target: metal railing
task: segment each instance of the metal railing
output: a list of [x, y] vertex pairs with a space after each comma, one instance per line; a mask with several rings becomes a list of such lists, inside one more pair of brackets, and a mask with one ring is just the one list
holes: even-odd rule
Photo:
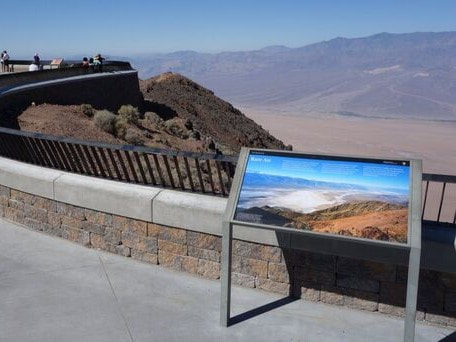
[[[0, 128], [0, 155], [9, 158], [32, 164], [71, 172], [86, 175], [127, 182], [228, 197], [238, 156], [226, 156], [215, 154], [186, 152], [126, 145], [117, 145], [95, 142], [84, 141], [76, 139], [15, 130], [6, 128]], [[456, 227], [456, 176], [424, 173], [423, 178], [423, 205], [422, 218], [424, 222], [435, 222]]]
[[224, 196], [228, 196], [238, 157], [202, 153], [184, 152], [126, 145], [117, 145], [73, 139], [4, 128], [0, 128], [0, 155], [6, 157], [32, 164], [86, 175], [121, 181], [162, 187], [166, 188]]
[[422, 218], [424, 221], [428, 221], [440, 223], [445, 223], [455, 225], [456, 223], [456, 176], [449, 175], [429, 174], [423, 174], [423, 201]]

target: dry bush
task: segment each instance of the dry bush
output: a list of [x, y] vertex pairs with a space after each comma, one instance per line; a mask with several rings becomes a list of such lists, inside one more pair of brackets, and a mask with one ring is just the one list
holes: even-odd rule
[[122, 105], [118, 111], [119, 116], [123, 118], [129, 123], [137, 124], [139, 119], [141, 118], [141, 115], [138, 109], [139, 108], [134, 107], [131, 105]]
[[125, 140], [130, 144], [140, 146], [144, 145], [144, 138], [139, 134], [134, 129], [128, 128], [125, 135]]
[[114, 125], [114, 133], [117, 137], [121, 139], [125, 139], [126, 133], [127, 133], [128, 123], [123, 117], [116, 116], [116, 119]]
[[109, 133], [114, 134], [115, 130], [116, 115], [111, 112], [107, 110], [101, 110], [95, 112], [93, 120], [94, 120], [95, 125], [104, 131]]
[[94, 108], [89, 104], [82, 104], [81, 103], [80, 108], [82, 112], [82, 113], [88, 117], [93, 117], [94, 115]]

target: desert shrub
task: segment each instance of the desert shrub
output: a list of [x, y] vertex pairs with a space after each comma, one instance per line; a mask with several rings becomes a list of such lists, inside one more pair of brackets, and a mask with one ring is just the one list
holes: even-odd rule
[[89, 104], [82, 104], [80, 107], [81, 110], [83, 114], [89, 117], [93, 117], [94, 113], [94, 108]]
[[137, 108], [132, 106], [133, 105], [122, 105], [118, 111], [119, 116], [120, 116], [125, 119], [128, 123], [132, 123], [136, 124], [141, 117], [141, 115]]
[[145, 115], [145, 119], [153, 123], [163, 123], [163, 120], [157, 113], [153, 112], [146, 112]]
[[115, 127], [116, 115], [111, 112], [107, 110], [99, 110], [101, 111], [96, 111], [94, 115], [94, 121], [95, 125], [104, 131], [109, 133], [114, 134], [115, 130]]
[[130, 144], [140, 146], [144, 144], [144, 140], [141, 136], [141, 135], [137, 133], [134, 129], [128, 128], [125, 135], [125, 140]]
[[122, 117], [118, 116], [116, 116], [116, 119], [114, 125], [114, 134], [121, 139], [125, 139], [126, 131], [127, 133], [128, 124], [127, 120]]

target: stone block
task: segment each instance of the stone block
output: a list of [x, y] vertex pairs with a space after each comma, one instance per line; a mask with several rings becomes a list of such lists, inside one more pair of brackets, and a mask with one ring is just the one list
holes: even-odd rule
[[160, 265], [171, 268], [177, 270], [181, 270], [182, 260], [182, 255], [179, 255], [171, 253], [162, 250], [158, 250], [158, 261], [159, 265]]
[[203, 249], [210, 250], [214, 250], [220, 252], [221, 250], [221, 237], [209, 234], [195, 232], [193, 231], [188, 231], [187, 233], [188, 245]]
[[320, 301], [320, 289], [318, 288], [309, 287], [301, 286], [300, 289], [300, 295], [301, 299], [302, 299], [315, 302]]
[[82, 221], [82, 229], [89, 232], [101, 235], [104, 235], [105, 231], [105, 227], [101, 225], [87, 221]]
[[148, 222], [147, 225], [147, 235], [153, 237], [158, 237], [158, 235], [160, 231], [161, 226], [157, 224]]
[[277, 263], [269, 262], [268, 267], [268, 278], [274, 281], [276, 281], [284, 283], [288, 283], [290, 282], [290, 278], [288, 270], [286, 265]]
[[211, 250], [203, 249], [191, 246], [188, 246], [188, 255], [199, 259], [203, 259], [212, 261], [216, 262], [220, 262], [221, 258], [221, 253], [217, 251], [213, 250]]
[[26, 217], [34, 219], [43, 222], [47, 223], [47, 214], [48, 212], [44, 209], [36, 208], [33, 206], [25, 204], [24, 207], [24, 214]]
[[270, 292], [278, 293], [284, 295], [289, 295], [290, 293], [290, 286], [289, 284], [273, 281], [272, 280], [259, 277], [255, 277], [255, 286], [260, 289]]
[[337, 287], [341, 287], [346, 288], [371, 292], [378, 293], [380, 286], [379, 282], [375, 280], [359, 278], [350, 276], [342, 275], [337, 275], [336, 284]]
[[166, 252], [181, 255], [187, 255], [187, 246], [182, 244], [175, 243], [170, 241], [162, 240], [158, 239], [158, 246], [159, 250], [162, 250]]
[[152, 253], [157, 253], [157, 239], [150, 237], [139, 236], [135, 234], [130, 231], [123, 231], [121, 235], [122, 239], [122, 244], [130, 248], [140, 251]]
[[121, 230], [118, 229], [113, 227], [105, 227], [105, 235], [104, 237], [107, 242], [113, 245], [117, 245], [121, 244], [122, 239]]
[[130, 219], [128, 228], [136, 234], [140, 236], [146, 237], [147, 235], [147, 222], [139, 220], [131, 219]]
[[2, 205], [0, 205], [0, 217], [4, 217], [5, 215], [5, 207]]
[[152, 264], [157, 264], [158, 262], [158, 256], [157, 254], [140, 251], [132, 249], [131, 252], [131, 257], [134, 259]]
[[342, 290], [335, 287], [322, 285], [320, 295], [320, 300], [325, 303], [329, 304], [338, 305], [343, 305], [344, 303], [344, 296]]
[[317, 271], [321, 271], [331, 273], [335, 273], [336, 261], [336, 257], [331, 255], [320, 254], [303, 251], [284, 249], [283, 255], [286, 264], [307, 269], [312, 269]]
[[425, 315], [425, 321], [442, 325], [447, 326], [456, 327], [456, 316], [452, 315], [453, 316], [447, 316], [439, 314], [435, 314], [427, 313]]
[[57, 213], [61, 214], [68, 217], [75, 218], [81, 220], [85, 220], [84, 208], [79, 207], [59, 202], [57, 202]]
[[344, 293], [344, 305], [352, 308], [370, 311], [378, 311], [378, 294], [370, 292], [356, 290], [348, 289]]
[[382, 302], [381, 301], [378, 305], [378, 312], [388, 314], [400, 317], [404, 317], [405, 313], [405, 309], [404, 307], [388, 304], [386, 304]]
[[10, 198], [19, 202], [21, 202], [25, 204], [31, 205], [34, 203], [35, 197], [34, 195], [17, 190], [13, 189], [12, 188], [10, 194]]
[[24, 211], [25, 203], [16, 199], [8, 199], [6, 204], [4, 205], [9, 207], [23, 211]]
[[204, 277], [204, 278], [215, 279], [219, 279], [220, 277], [220, 263], [202, 259], [198, 260], [198, 275]]
[[444, 286], [450, 289], [456, 289], [456, 274], [447, 273], [441, 272], [443, 273], [440, 273], [442, 284], [443, 282]]
[[5, 218], [18, 223], [23, 223], [24, 219], [24, 212], [20, 210], [9, 207], [6, 207], [5, 210], [4, 215], [5, 213]]
[[70, 226], [62, 225], [62, 237], [69, 240], [85, 246], [90, 246], [90, 233], [86, 231], [84, 231], [80, 229], [76, 229]]
[[121, 230], [125, 230], [129, 227], [129, 223], [130, 219], [124, 216], [112, 215], [112, 223], [114, 228], [123, 231]]
[[84, 215], [87, 221], [94, 224], [108, 226], [112, 226], [112, 220], [113, 222], [112, 216], [111, 214], [107, 214], [102, 212], [96, 211], [89, 209], [84, 209]]
[[116, 245], [118, 246], [114, 246], [114, 250], [116, 254], [127, 257], [131, 257], [131, 248], [127, 246], [123, 245]]
[[98, 249], [105, 250], [109, 250], [111, 249], [107, 247], [107, 244], [103, 236], [93, 233], [91, 234], [90, 235], [90, 242], [93, 247]]
[[62, 222], [62, 216], [63, 215], [52, 212], [48, 212], [47, 215], [47, 220], [50, 226], [54, 228], [59, 228]]
[[42, 225], [43, 223], [39, 221], [32, 218], [26, 217], [23, 223], [28, 227], [34, 230], [40, 231], [44, 230], [43, 229]]
[[174, 242], [180, 244], [186, 244], [187, 242], [187, 231], [183, 229], [168, 227], [163, 226], [159, 226], [158, 239], [163, 240]]
[[198, 274], [198, 259], [193, 257], [187, 256], [183, 256], [182, 258], [181, 267], [182, 271], [183, 271], [194, 274]]
[[266, 261], [247, 258], [242, 257], [233, 255], [232, 262], [232, 270], [235, 272], [255, 276], [263, 278], [267, 278], [268, 264]]
[[0, 205], [4, 206], [8, 206], [9, 204], [10, 198], [6, 196], [2, 195], [1, 197], [0, 195]]
[[315, 285], [322, 285], [334, 286], [336, 277], [334, 273], [315, 269], [311, 268], [307, 268], [295, 267], [294, 270], [294, 276], [297, 281], [308, 283]]
[[77, 218], [66, 216], [62, 216], [62, 225], [68, 226], [74, 228], [81, 229], [82, 227], [82, 220]]
[[57, 209], [57, 202], [56, 202], [53, 200], [37, 196], [34, 201], [33, 206], [36, 208], [45, 210], [49, 212], [53, 212], [55, 213]]
[[233, 245], [232, 247], [233, 251], [233, 255], [237, 255], [243, 257], [273, 262], [280, 263], [281, 259], [281, 250], [277, 247], [269, 246], [237, 240], [233, 240]]
[[384, 304], [387, 304], [399, 307], [404, 307], [406, 302], [406, 285], [402, 283], [380, 282], [380, 294], [379, 301]]
[[254, 276], [232, 272], [231, 276], [231, 280], [234, 285], [237, 285], [245, 287], [254, 288], [255, 286], [255, 278]]
[[372, 279], [374, 280], [395, 282], [396, 278], [396, 270], [397, 266], [393, 265], [369, 261], [348, 258], [342, 257], [338, 257], [337, 264], [337, 273], [340, 274], [357, 277], [358, 278]]

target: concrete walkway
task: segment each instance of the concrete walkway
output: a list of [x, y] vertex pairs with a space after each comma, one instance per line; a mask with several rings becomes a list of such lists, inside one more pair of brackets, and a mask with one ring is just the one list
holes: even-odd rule
[[[0, 342], [17, 341], [65, 341], [250, 341], [401, 341], [403, 322], [399, 319], [382, 315], [298, 300], [289, 303], [278, 296], [250, 289], [233, 288], [233, 316], [269, 304], [273, 309], [246, 319], [228, 328], [220, 328], [219, 323], [219, 282], [203, 279], [157, 266], [148, 265], [129, 259], [82, 247], [67, 241], [31, 231], [0, 219]], [[456, 341], [456, 333], [450, 330], [418, 323], [416, 341]]]

